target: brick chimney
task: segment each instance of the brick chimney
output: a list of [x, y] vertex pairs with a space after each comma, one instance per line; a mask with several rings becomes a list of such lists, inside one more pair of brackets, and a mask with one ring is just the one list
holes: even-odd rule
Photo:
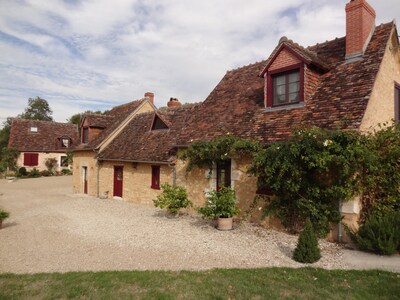
[[178, 99], [176, 98], [170, 98], [170, 99], [167, 104], [168, 107], [180, 107], [182, 105]]
[[351, 0], [346, 6], [346, 61], [350, 62], [356, 60], [362, 59], [363, 55], [374, 32], [375, 28], [375, 19], [376, 15], [375, 11], [366, 0]]
[[150, 92], [146, 92], [144, 95], [145, 98], [148, 98], [154, 105], [154, 93]]

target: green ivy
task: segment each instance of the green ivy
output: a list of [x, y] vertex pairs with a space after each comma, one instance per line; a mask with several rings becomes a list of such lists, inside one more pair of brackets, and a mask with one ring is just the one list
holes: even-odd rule
[[189, 148], [182, 153], [180, 157], [182, 159], [188, 161], [187, 171], [191, 170], [195, 167], [205, 167], [211, 169], [213, 168], [214, 163], [224, 161], [244, 155], [251, 155], [257, 152], [261, 147], [259, 143], [254, 141], [235, 137], [230, 134], [218, 137], [208, 142], [197, 141], [192, 143]]
[[254, 158], [249, 172], [259, 178], [259, 187], [269, 187], [276, 196], [264, 211], [264, 215], [276, 214], [286, 227], [294, 232], [298, 232], [303, 226], [306, 219], [310, 219], [313, 224], [318, 236], [324, 236], [330, 231], [329, 223], [339, 221], [339, 200], [346, 201], [360, 191], [360, 164], [364, 151], [364, 144], [359, 134], [351, 131], [327, 130], [316, 128], [296, 131], [291, 139], [273, 144], [257, 153]]

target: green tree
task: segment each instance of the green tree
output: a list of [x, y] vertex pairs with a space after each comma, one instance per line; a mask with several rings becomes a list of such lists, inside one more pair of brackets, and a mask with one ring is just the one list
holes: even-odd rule
[[12, 118], [10, 117], [8, 117], [6, 121], [3, 123], [3, 127], [0, 131], [0, 154], [2, 149], [7, 147], [8, 145], [8, 144], [10, 133]]
[[318, 244], [318, 241], [314, 232], [313, 227], [311, 221], [307, 219], [304, 230], [299, 237], [298, 243], [293, 255], [293, 259], [298, 262], [305, 263], [313, 263], [317, 261], [321, 258], [320, 251]]
[[21, 118], [26, 119], [38, 120], [49, 121], [53, 121], [52, 114], [53, 113], [51, 109], [47, 100], [38, 97], [34, 98], [29, 98], [28, 101], [28, 106], [29, 107], [25, 108], [25, 112], [18, 116]]

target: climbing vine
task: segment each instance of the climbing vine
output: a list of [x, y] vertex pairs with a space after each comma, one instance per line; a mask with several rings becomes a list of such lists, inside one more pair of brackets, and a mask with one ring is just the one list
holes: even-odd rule
[[197, 141], [192, 143], [189, 148], [182, 153], [180, 157], [182, 159], [188, 161], [187, 170], [189, 171], [194, 167], [205, 167], [212, 169], [214, 163], [228, 160], [234, 158], [240, 157], [244, 155], [249, 155], [251, 156], [258, 152], [261, 147], [259, 143], [254, 141], [249, 140], [236, 137], [228, 134], [228, 135], [221, 136], [207, 142]]

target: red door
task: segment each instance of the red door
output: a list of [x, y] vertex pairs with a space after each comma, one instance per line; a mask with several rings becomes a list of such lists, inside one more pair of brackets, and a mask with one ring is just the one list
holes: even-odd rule
[[114, 166], [114, 190], [113, 195], [115, 196], [122, 197], [123, 183], [123, 167], [121, 166]]
[[87, 194], [88, 193], [88, 189], [87, 174], [87, 167], [83, 167], [83, 176], [84, 190], [84, 194]]

